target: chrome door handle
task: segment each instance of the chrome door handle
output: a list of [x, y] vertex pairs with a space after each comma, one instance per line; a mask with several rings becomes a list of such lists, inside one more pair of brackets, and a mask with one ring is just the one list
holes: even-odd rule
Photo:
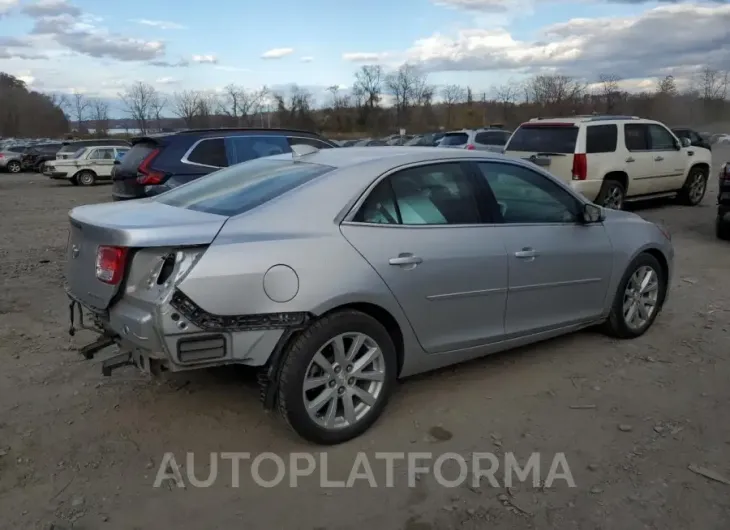
[[635, 162], [635, 159], [632, 157], [630, 157], [625, 160], [626, 163], [631, 163]]
[[423, 262], [423, 259], [419, 257], [411, 255], [401, 255], [397, 257], [389, 259], [389, 264], [394, 266], [413, 265], [417, 265]]
[[515, 257], [517, 258], [524, 259], [528, 259], [537, 257], [539, 255], [538, 252], [531, 248], [524, 248], [520, 251], [518, 251], [514, 253]]
[[664, 159], [663, 157], [659, 156], [658, 156], [653, 160], [658, 161], [663, 161]]

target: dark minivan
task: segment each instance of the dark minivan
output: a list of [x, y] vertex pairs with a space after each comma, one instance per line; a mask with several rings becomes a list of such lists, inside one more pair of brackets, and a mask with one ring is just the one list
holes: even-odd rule
[[130, 142], [126, 140], [116, 139], [91, 139], [87, 140], [80, 140], [63, 142], [63, 146], [56, 152], [56, 158], [63, 159], [71, 158], [80, 148], [99, 146], [131, 146]]
[[125, 200], [142, 198], [156, 195], [225, 167], [257, 158], [291, 152], [291, 145], [309, 145], [320, 149], [338, 147], [334, 143], [312, 132], [287, 129], [236, 128], [232, 129], [200, 129], [144, 136], [132, 139], [132, 148], [120, 161], [116, 161], [112, 174], [112, 195], [114, 200]]

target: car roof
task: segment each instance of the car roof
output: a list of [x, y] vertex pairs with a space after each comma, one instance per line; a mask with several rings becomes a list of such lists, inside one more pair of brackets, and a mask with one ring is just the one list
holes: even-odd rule
[[[505, 157], [499, 154], [482, 151], [469, 151], [436, 149], [432, 147], [378, 146], [374, 147], [352, 147], [345, 149], [323, 149], [301, 156], [300, 161], [334, 167], [340, 169], [376, 161], [392, 163], [393, 167], [406, 164], [431, 161], [448, 160], [456, 158], [472, 158], [477, 157], [500, 159]], [[293, 154], [283, 154], [272, 157], [272, 159], [291, 160]]]

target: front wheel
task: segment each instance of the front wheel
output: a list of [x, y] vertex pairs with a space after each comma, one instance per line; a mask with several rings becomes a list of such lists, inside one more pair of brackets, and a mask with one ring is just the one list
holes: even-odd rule
[[704, 197], [706, 192], [708, 175], [704, 169], [700, 168], [692, 168], [683, 187], [678, 196], [679, 202], [682, 204], [690, 206], [695, 206], [699, 205]]
[[624, 202], [626, 191], [622, 183], [616, 180], [610, 179], [606, 179], [603, 183], [595, 203], [606, 208], [618, 210], [622, 210]]
[[376, 319], [357, 311], [347, 310], [333, 313], [322, 318], [305, 331], [287, 348], [279, 378], [278, 407], [281, 414], [295, 432], [310, 442], [326, 445], [338, 444], [359, 436], [372, 426], [385, 407], [396, 380], [397, 362], [394, 344], [386, 329]]
[[665, 275], [657, 259], [649, 253], [642, 253], [628, 267], [619, 285], [609, 316], [603, 328], [606, 333], [614, 337], [626, 339], [639, 337], [645, 333], [653, 323], [662, 307], [665, 298], [667, 286]]
[[16, 174], [21, 172], [22, 168], [21, 163], [16, 161], [9, 161], [7, 165], [7, 169], [10, 173], [14, 173]]

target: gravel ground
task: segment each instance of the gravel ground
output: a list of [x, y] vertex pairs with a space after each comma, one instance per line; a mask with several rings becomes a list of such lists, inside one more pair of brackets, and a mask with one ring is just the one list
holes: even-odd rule
[[[330, 529], [371, 528], [417, 530], [461, 528], [522, 529], [726, 529], [730, 520], [730, 474], [730, 422], [725, 418], [730, 404], [728, 336], [730, 254], [727, 245], [713, 238], [715, 177], [703, 204], [695, 209], [666, 204], [645, 206], [637, 213], [669, 226], [676, 246], [676, 273], [667, 305], [651, 330], [638, 340], [617, 342], [590, 331], [407, 380], [400, 385], [380, 423], [359, 439], [327, 450], [329, 479], [347, 479], [358, 450], [369, 455], [379, 488], [358, 479], [352, 488], [320, 488], [319, 471], [292, 488], [287, 480], [272, 489], [254, 485], [249, 466], [243, 463], [239, 487], [233, 487], [230, 463], [220, 464], [218, 480], [209, 488], [194, 487], [184, 473], [192, 468], [202, 480], [211, 468], [209, 452], [289, 453], [320, 451], [295, 438], [275, 416], [261, 411], [256, 384], [248, 371], [228, 369], [177, 375], [150, 382], [129, 367], [103, 379], [97, 360], [84, 362], [74, 350], [90, 336], [67, 337], [67, 306], [62, 289], [67, 210], [75, 205], [109, 200], [110, 187], [78, 188], [29, 174], [0, 177], [0, 498], [0, 527], [14, 530], [44, 528], [127, 529]], [[489, 486], [444, 488], [428, 473], [408, 487], [404, 464], [395, 465], [395, 488], [385, 488], [385, 467], [372, 457], [378, 451], [446, 453], [492, 452], [499, 458], [512, 451], [523, 464], [532, 452], [542, 452], [541, 473], [544, 481], [554, 454], [563, 452], [577, 487], [571, 488], [562, 480], [536, 487], [531, 482], [508, 489]], [[171, 452], [182, 466], [186, 487], [152, 487], [164, 453]], [[270, 480], [277, 470], [269, 461], [260, 472]], [[721, 474], [714, 481], [691, 469]], [[190, 451], [198, 458], [187, 466], [184, 456]]]

